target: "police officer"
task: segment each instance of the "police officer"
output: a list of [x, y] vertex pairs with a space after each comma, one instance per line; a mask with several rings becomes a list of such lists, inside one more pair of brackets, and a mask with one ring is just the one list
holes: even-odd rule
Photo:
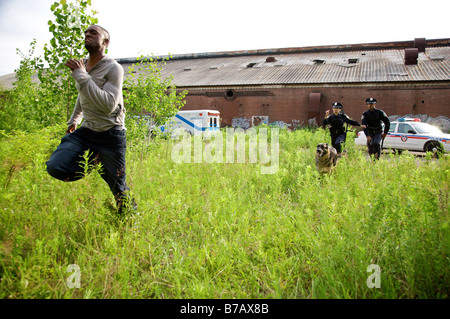
[[[362, 118], [362, 124], [366, 126], [364, 130], [367, 140], [368, 152], [370, 156], [373, 155], [375, 159], [379, 159], [381, 152], [381, 144], [388, 132], [390, 127], [390, 122], [385, 112], [375, 107], [377, 102], [376, 98], [368, 98], [366, 102], [368, 110], [363, 113]], [[382, 123], [385, 124], [383, 132]]]
[[327, 110], [325, 113], [325, 118], [323, 121], [323, 125], [328, 125], [330, 131], [331, 137], [331, 141], [334, 148], [336, 148], [338, 154], [342, 153], [342, 145], [340, 145], [346, 141], [346, 131], [343, 123], [347, 123], [354, 126], [362, 126], [358, 122], [351, 120], [348, 116], [341, 112], [342, 108], [342, 103], [336, 102], [332, 104], [333, 114], [329, 115], [331, 111]]

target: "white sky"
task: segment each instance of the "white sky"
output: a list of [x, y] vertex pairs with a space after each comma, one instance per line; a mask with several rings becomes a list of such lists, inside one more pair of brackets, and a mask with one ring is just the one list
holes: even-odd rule
[[[449, 7], [446, 0], [430, 0], [426, 1], [406, 0], [374, 0], [370, 1], [352, 0], [229, 0], [225, 1], [207, 0], [92, 0], [92, 8], [99, 12], [96, 16], [99, 20], [98, 24], [106, 28], [111, 33], [111, 43], [109, 49], [109, 55], [114, 58], [136, 57], [142, 54], [155, 54], [160, 55], [261, 49], [383, 42], [413, 40], [417, 38], [437, 39], [450, 37], [450, 28], [448, 17]], [[11, 73], [19, 66], [20, 58], [16, 53], [16, 48], [28, 53], [29, 45], [33, 38], [37, 39], [37, 55], [43, 56], [42, 48], [51, 38], [47, 22], [54, 19], [50, 7], [55, 0], [0, 0], [0, 75]]]

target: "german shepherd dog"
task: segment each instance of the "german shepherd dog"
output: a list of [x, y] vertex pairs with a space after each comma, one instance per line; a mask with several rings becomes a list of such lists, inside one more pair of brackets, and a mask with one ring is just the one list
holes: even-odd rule
[[316, 154], [315, 160], [317, 169], [320, 174], [324, 174], [326, 173], [331, 174], [337, 164], [338, 156], [337, 152], [335, 148], [328, 145], [328, 143], [321, 143], [317, 145]]

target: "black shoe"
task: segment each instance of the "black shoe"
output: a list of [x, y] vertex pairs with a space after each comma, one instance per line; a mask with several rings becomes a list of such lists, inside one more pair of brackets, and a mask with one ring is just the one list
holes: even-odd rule
[[122, 202], [118, 204], [118, 212], [119, 214], [123, 214], [125, 212], [129, 212], [133, 214], [137, 212], [138, 206], [134, 200], [135, 199], [131, 199], [131, 200], [122, 201]]
[[122, 214], [128, 211], [133, 212], [131, 213], [136, 213], [137, 211], [138, 206], [133, 198], [127, 194], [123, 194], [120, 196], [116, 197], [116, 201], [117, 209], [119, 214]]

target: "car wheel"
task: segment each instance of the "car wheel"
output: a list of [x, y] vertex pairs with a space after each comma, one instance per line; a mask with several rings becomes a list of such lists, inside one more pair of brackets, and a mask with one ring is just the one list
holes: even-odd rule
[[401, 149], [393, 149], [394, 154], [396, 154], [401, 155], [403, 150]]
[[425, 144], [424, 149], [425, 152], [429, 152], [433, 153], [436, 158], [440, 157], [443, 153], [443, 151], [444, 151], [442, 146], [439, 142], [435, 141], [432, 141]]

